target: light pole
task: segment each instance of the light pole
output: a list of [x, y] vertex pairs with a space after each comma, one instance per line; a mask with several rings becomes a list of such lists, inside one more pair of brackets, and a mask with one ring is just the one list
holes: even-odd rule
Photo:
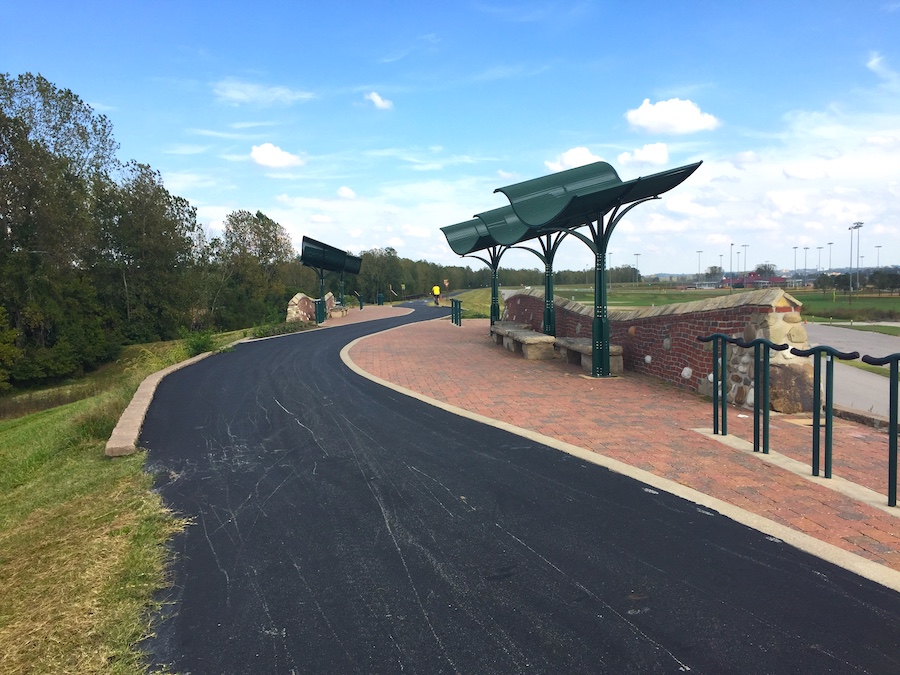
[[798, 275], [797, 272], [797, 252], [798, 246], [793, 246], [794, 254], [794, 283], [796, 283], [796, 279]]
[[701, 254], [704, 252], [700, 250], [697, 251], [698, 255], [698, 272], [697, 279], [698, 283], [700, 282], [701, 264]]
[[804, 269], [803, 284], [804, 288], [806, 287], [807, 275], [807, 268], [808, 270], [807, 261], [807, 252], [810, 247], [804, 247]]
[[831, 255], [832, 253], [832, 248], [833, 242], [828, 242], [829, 250], [829, 267], [828, 269], [830, 273], [832, 269], [832, 259]]
[[823, 249], [822, 245], [817, 247], [818, 251], [818, 256], [817, 267], [816, 272], [817, 270], [817, 276], [820, 272], [821, 268], [821, 250]]
[[860, 255], [861, 251], [860, 240], [860, 230], [864, 224], [862, 222], [858, 222], [854, 224], [855, 228], [857, 231], [857, 290], [860, 290]]
[[881, 245], [877, 245], [875, 246], [877, 254], [876, 261], [876, 269], [880, 269], [880, 251]]
[[[850, 260], [849, 281], [850, 291], [852, 294], [853, 286], [853, 277], [852, 273], [853, 269], [853, 231], [858, 230], [863, 226], [863, 222], [855, 222], [852, 226], [848, 228], [850, 232]], [[858, 258], [857, 260], [857, 268], [858, 266]]]
[[747, 256], [747, 249], [749, 245], [745, 244], [741, 245], [744, 249], [744, 263], [745, 267], [747, 267], [749, 272], [749, 260]]
[[719, 271], [721, 276], [724, 277], [723, 262], [723, 254], [720, 254], [720, 262]]
[[[741, 253], [739, 249], [736, 253], [737, 260], [737, 264], [739, 272], [738, 273], [740, 274], [741, 265], [740, 264], [740, 259]], [[743, 278], [742, 276], [742, 280], [743, 282]]]
[[730, 253], [729, 255], [730, 259], [729, 282], [729, 293], [733, 288], [733, 283], [734, 279], [733, 272], [733, 249], [734, 245], [732, 242], [730, 245]]
[[639, 258], [640, 254], [636, 252], [635, 257], [635, 284], [637, 285], [639, 282], [639, 275], [640, 277], [638, 270]]

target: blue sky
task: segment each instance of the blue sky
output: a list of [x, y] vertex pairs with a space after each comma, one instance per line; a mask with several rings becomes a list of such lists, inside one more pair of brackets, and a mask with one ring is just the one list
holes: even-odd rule
[[[226, 214], [237, 209], [260, 210], [284, 225], [298, 247], [304, 234], [352, 252], [392, 245], [402, 257], [457, 264], [439, 229], [508, 202], [493, 189], [599, 159], [610, 162], [624, 180], [703, 160], [697, 173], [658, 202], [639, 206], [620, 223], [610, 244], [612, 266], [638, 263], [641, 272], [694, 272], [715, 264], [738, 269], [768, 261], [781, 268], [804, 267], [836, 267], [850, 264], [850, 225], [858, 221], [863, 266], [900, 264], [900, 0], [842, 2], [634, 2], [572, 1], [423, 3], [419, 2], [61, 2], [1, 0], [0, 71], [40, 73], [60, 87], [69, 88], [113, 122], [121, 159], [145, 162], [161, 172], [168, 189], [196, 205], [200, 221], [215, 234]], [[582, 269], [592, 261], [587, 247], [573, 239], [562, 245], [556, 268]], [[537, 257], [513, 251], [504, 258], [505, 267], [539, 267]]]

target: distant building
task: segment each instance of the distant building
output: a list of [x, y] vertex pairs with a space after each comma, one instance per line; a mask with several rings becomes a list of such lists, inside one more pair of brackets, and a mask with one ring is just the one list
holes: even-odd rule
[[786, 285], [786, 278], [779, 276], [762, 276], [754, 271], [742, 277], [735, 277], [733, 280], [733, 288], [764, 288], [772, 286], [782, 286]]

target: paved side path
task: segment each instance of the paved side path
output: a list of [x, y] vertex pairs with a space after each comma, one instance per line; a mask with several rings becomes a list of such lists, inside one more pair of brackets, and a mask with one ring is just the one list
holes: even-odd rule
[[773, 415], [771, 419], [771, 456], [752, 453], [752, 411], [729, 408], [727, 442], [698, 431], [712, 427], [712, 402], [654, 380], [627, 372], [624, 377], [598, 380], [582, 377], [580, 368], [557, 361], [526, 361], [490, 341], [488, 320], [468, 320], [460, 328], [442, 320], [415, 324], [363, 339], [352, 346], [348, 355], [359, 368], [420, 395], [611, 458], [700, 492], [883, 566], [895, 584], [900, 567], [900, 509], [887, 507], [887, 434], [843, 420], [834, 420], [834, 479], [812, 478], [810, 468], [812, 436], [810, 415]]

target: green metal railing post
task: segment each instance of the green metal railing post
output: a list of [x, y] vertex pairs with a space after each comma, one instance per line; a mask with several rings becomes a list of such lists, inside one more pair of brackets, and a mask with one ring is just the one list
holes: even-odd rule
[[[776, 345], [769, 340], [762, 338], [758, 338], [750, 342], [746, 342], [740, 339], [733, 340], [735, 345], [747, 349], [753, 347], [754, 351], [754, 452], [759, 452], [762, 447], [762, 454], [769, 454], [769, 421], [770, 417], [769, 402], [769, 358], [770, 350], [783, 351], [788, 349], [790, 345], [784, 344]], [[759, 441], [762, 434], [762, 442]]]
[[451, 322], [457, 326], [461, 326], [461, 300], [455, 299], [451, 299]]
[[900, 378], [898, 374], [900, 359], [900, 353], [896, 353], [879, 359], [868, 355], [862, 357], [863, 362], [877, 366], [890, 365], [889, 412], [889, 442], [888, 465], [888, 506], [895, 507], [897, 503], [898, 439], [898, 386], [900, 386]]
[[[698, 336], [697, 340], [703, 342], [713, 342], [713, 430], [714, 434], [719, 434], [719, 419], [721, 415], [721, 435], [727, 435], [727, 344], [734, 344], [735, 339], [721, 333], [717, 333], [704, 337]], [[721, 343], [721, 358], [719, 353]]]
[[807, 350], [792, 348], [790, 353], [803, 357], [814, 356], [813, 436], [812, 455], [812, 476], [819, 476], [821, 455], [820, 450], [821, 416], [821, 360], [824, 355], [826, 359], [825, 398], [825, 437], [824, 460], [824, 477], [830, 479], [832, 474], [833, 414], [833, 371], [834, 359], [851, 360], [860, 357], [858, 352], [845, 353], [828, 346], [817, 346]]

